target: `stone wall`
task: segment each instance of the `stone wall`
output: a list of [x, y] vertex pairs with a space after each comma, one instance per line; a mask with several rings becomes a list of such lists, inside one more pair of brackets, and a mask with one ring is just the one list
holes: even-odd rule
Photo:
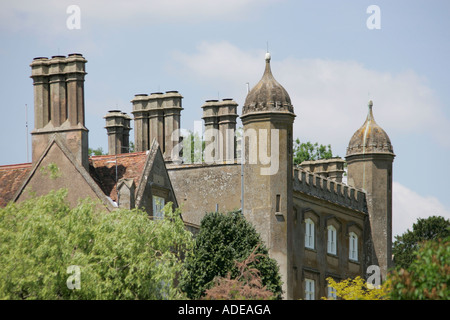
[[171, 181], [178, 203], [181, 208], [184, 221], [191, 224], [200, 225], [201, 220], [206, 213], [216, 211], [225, 212], [240, 209], [241, 193], [241, 165], [237, 163], [233, 164], [203, 165], [198, 164], [184, 165], [179, 166], [171, 164], [166, 164]]

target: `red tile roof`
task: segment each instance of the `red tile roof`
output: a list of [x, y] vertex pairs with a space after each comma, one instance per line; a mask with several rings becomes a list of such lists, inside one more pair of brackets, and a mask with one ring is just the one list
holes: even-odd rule
[[[130, 178], [134, 180], [136, 187], [138, 187], [144, 169], [147, 156], [145, 151], [139, 152], [115, 155], [92, 156], [89, 160], [90, 165], [89, 172], [92, 177], [106, 195], [110, 197], [113, 201], [117, 201], [116, 182], [116, 158], [117, 160], [117, 181], [123, 178]], [[32, 163], [26, 163], [24, 164], [17, 164], [0, 166], [0, 207], [4, 207], [10, 202], [29, 174], [32, 168]]]
[[95, 156], [90, 157], [90, 174], [106, 195], [110, 197], [113, 201], [117, 201], [116, 182], [116, 158], [117, 160], [117, 181], [123, 178], [127, 179], [128, 178], [133, 179], [137, 189], [144, 169], [147, 155], [145, 151], [144, 152], [140, 152], [121, 154], [117, 155]]
[[22, 164], [6, 165], [0, 166], [0, 207], [5, 207], [13, 198], [18, 189], [20, 188], [30, 172], [32, 167], [32, 163], [24, 163]]

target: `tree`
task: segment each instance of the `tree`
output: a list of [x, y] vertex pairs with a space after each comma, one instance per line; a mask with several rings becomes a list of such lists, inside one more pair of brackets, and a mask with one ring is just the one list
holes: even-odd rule
[[181, 148], [179, 156], [182, 158], [183, 162], [188, 164], [193, 163], [202, 163], [203, 159], [203, 152], [205, 148], [205, 142], [201, 136], [196, 132], [194, 133], [190, 130], [182, 136]]
[[[191, 250], [193, 243], [192, 236], [185, 228], [178, 210], [172, 211], [170, 203], [165, 206], [164, 211], [165, 220], [151, 220], [143, 210], [116, 210], [110, 213], [95, 209], [95, 203], [89, 199], [82, 201], [74, 208], [70, 208], [66, 200], [67, 190], [62, 189], [41, 197], [36, 197], [21, 203], [10, 203], [0, 211], [0, 299], [131, 299], [176, 299], [186, 297], [175, 284], [178, 276], [182, 276], [185, 272], [182, 262], [183, 252]], [[72, 273], [77, 267], [79, 272]]]
[[[327, 279], [328, 285], [334, 289], [337, 298], [344, 300], [384, 300], [388, 299], [388, 287], [383, 285], [378, 288], [371, 288], [364, 279], [358, 276], [353, 279], [348, 279], [338, 282], [336, 282], [333, 278], [329, 277]], [[331, 298], [327, 298], [323, 297], [322, 299], [327, 300], [334, 300]]]
[[88, 148], [88, 154], [90, 155], [94, 155], [98, 156], [101, 155], [105, 155], [104, 151], [103, 151], [102, 147], [98, 147], [97, 149]]
[[400, 236], [396, 236], [396, 239], [393, 245], [394, 262], [397, 269], [408, 269], [410, 264], [416, 259], [416, 252], [424, 241], [441, 239], [450, 236], [450, 220], [444, 218], [439, 216], [432, 216], [426, 219], [420, 218], [413, 224], [412, 231], [409, 230]]
[[450, 237], [443, 239], [426, 241], [414, 252], [415, 258], [409, 265], [407, 269], [400, 268], [393, 271], [388, 275], [388, 281], [390, 289], [390, 295], [391, 299], [409, 300], [449, 300], [450, 298]]
[[129, 153], [131, 153], [135, 152], [135, 146], [134, 142], [130, 141], [129, 144]]
[[303, 143], [297, 138], [294, 142], [293, 152], [294, 156], [294, 164], [299, 164], [305, 161], [311, 161], [323, 159], [329, 159], [333, 157], [332, 151], [331, 149], [331, 145], [319, 145], [317, 142], [313, 144], [310, 142]]
[[230, 279], [236, 279], [239, 275], [239, 270], [234, 262], [237, 261], [241, 262], [249, 256], [252, 251], [256, 248], [255, 254], [260, 255], [258, 259], [249, 264], [249, 268], [256, 268], [260, 273], [262, 285], [274, 294], [276, 298], [280, 298], [282, 293], [280, 277], [277, 262], [273, 259], [268, 257], [268, 251], [262, 242], [261, 238], [252, 225], [238, 211], [224, 214], [216, 212], [209, 213], [205, 215], [201, 222], [200, 229], [196, 237], [194, 249], [192, 254], [188, 255], [185, 262], [187, 271], [186, 275], [181, 281], [182, 288], [186, 293], [189, 298], [196, 299], [200, 298], [205, 295], [205, 291], [213, 286], [215, 277], [226, 277], [230, 272]]

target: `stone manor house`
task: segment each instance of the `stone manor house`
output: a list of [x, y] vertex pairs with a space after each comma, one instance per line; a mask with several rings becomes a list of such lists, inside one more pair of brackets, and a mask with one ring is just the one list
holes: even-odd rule
[[[177, 91], [137, 94], [132, 100], [132, 116], [119, 110], [111, 110], [105, 117], [109, 155], [89, 156], [88, 151], [88, 130], [85, 126], [84, 84], [86, 59], [80, 54], [74, 53], [67, 56], [40, 57], [33, 60], [30, 66], [34, 89], [34, 129], [32, 133], [32, 163], [0, 166], [0, 207], [11, 201], [20, 202], [30, 197], [30, 191], [41, 196], [53, 189], [68, 188], [68, 202], [75, 206], [80, 198], [94, 198], [102, 210], [109, 211], [119, 208], [144, 208], [152, 218], [159, 216], [163, 205], [169, 202], [182, 209], [182, 217], [187, 227], [195, 233], [205, 212], [217, 211], [224, 212], [239, 209], [261, 235], [272, 257], [278, 261], [282, 278], [285, 299], [317, 299], [330, 294], [325, 278], [332, 277], [337, 281], [360, 275], [365, 278], [369, 265], [379, 266], [383, 278], [391, 265], [392, 213], [392, 166], [395, 155], [389, 137], [374, 119], [371, 101], [365, 122], [350, 139], [345, 160], [340, 158], [305, 162], [298, 166], [293, 165], [293, 124], [296, 117], [288, 92], [274, 78], [271, 71], [270, 54], [266, 55], [263, 77], [248, 94], [242, 108], [242, 115], [237, 114], [237, 103], [231, 99], [209, 100], [202, 105], [206, 144], [204, 161], [183, 161], [177, 148], [181, 139], [179, 132], [183, 98]], [[239, 115], [243, 125], [243, 135], [240, 142], [242, 157], [236, 157], [236, 120]], [[129, 153], [130, 122], [133, 121], [135, 152]], [[347, 165], [347, 184], [342, 182], [345, 161]], [[51, 168], [59, 168], [59, 174], [52, 177]]]

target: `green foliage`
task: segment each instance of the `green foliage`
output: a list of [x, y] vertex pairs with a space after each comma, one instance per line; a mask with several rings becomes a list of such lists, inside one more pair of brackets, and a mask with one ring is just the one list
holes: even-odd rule
[[[388, 288], [383, 285], [378, 288], [374, 288], [367, 284], [365, 280], [358, 276], [353, 279], [348, 279], [338, 282], [336, 282], [333, 278], [329, 277], [327, 279], [328, 285], [334, 289], [336, 293], [336, 297], [343, 300], [386, 300], [388, 297]], [[331, 298], [323, 297], [322, 300], [334, 300]]]
[[249, 267], [259, 270], [262, 283], [269, 290], [279, 299], [281, 296], [281, 279], [278, 270], [278, 266], [275, 260], [268, 257], [268, 251], [264, 245], [259, 235], [251, 224], [238, 211], [225, 214], [215, 212], [206, 214], [202, 220], [199, 233], [197, 235], [193, 252], [186, 259], [186, 264], [187, 274], [181, 281], [182, 288], [190, 298], [197, 299], [203, 296], [206, 290], [212, 286], [216, 277], [226, 277], [230, 271], [230, 278], [235, 280], [239, 275], [239, 270], [236, 265], [235, 260], [241, 262], [249, 256], [253, 250], [257, 247], [256, 254], [262, 255], [259, 259], [249, 264]]
[[319, 145], [317, 142], [313, 144], [310, 142], [303, 143], [297, 138], [294, 142], [293, 155], [294, 153], [294, 164], [299, 164], [305, 161], [311, 161], [323, 159], [329, 159], [333, 157], [332, 151], [331, 149], [331, 145]]
[[396, 239], [393, 245], [394, 262], [397, 268], [409, 269], [410, 264], [416, 259], [416, 252], [424, 241], [441, 239], [450, 236], [450, 220], [446, 220], [444, 217], [436, 216], [432, 216], [425, 219], [419, 218], [413, 226], [412, 231], [409, 230], [400, 236], [396, 236]]
[[95, 156], [101, 155], [105, 155], [104, 151], [103, 151], [102, 147], [100, 147], [96, 149], [88, 148], [88, 154], [91, 155], [97, 155]]
[[390, 295], [391, 299], [408, 300], [450, 300], [450, 236], [445, 239], [440, 239], [436, 241], [427, 241], [420, 246], [415, 252], [416, 257], [409, 265], [407, 269], [402, 268], [395, 270], [389, 274]]
[[[89, 200], [82, 201], [77, 207], [71, 209], [65, 200], [67, 190], [58, 190], [41, 197], [34, 198], [19, 204], [11, 203], [0, 211], [0, 299], [170, 299], [174, 299], [186, 297], [174, 284], [178, 275], [182, 277], [185, 271], [181, 262], [182, 254], [192, 248], [193, 242], [191, 235], [185, 228], [178, 211], [172, 212], [170, 202], [164, 209], [164, 219], [154, 221], [142, 210], [117, 210], [109, 213], [95, 210], [95, 204]], [[80, 289], [70, 290], [67, 285], [68, 277], [67, 268], [73, 265], [80, 267]]]
[[183, 159], [183, 162], [188, 164], [191, 163], [201, 163], [203, 160], [203, 152], [205, 149], [206, 144], [205, 143], [201, 136], [199, 136], [198, 132], [192, 133], [190, 130], [187, 135], [183, 136], [182, 149], [181, 155]]
[[61, 176], [61, 173], [59, 168], [55, 163], [51, 163], [45, 167], [41, 167], [40, 170], [40, 172], [44, 175], [49, 175], [50, 179], [54, 179], [53, 180]]

